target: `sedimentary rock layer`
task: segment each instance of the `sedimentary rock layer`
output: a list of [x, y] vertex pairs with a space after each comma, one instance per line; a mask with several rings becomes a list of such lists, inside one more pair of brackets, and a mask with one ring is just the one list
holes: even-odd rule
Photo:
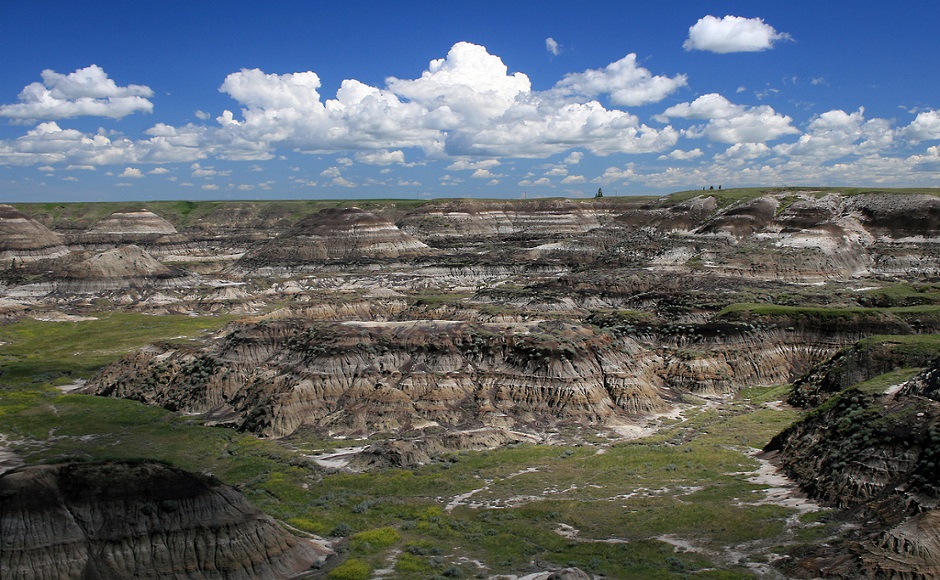
[[7, 264], [14, 262], [24, 263], [42, 259], [61, 257], [68, 254], [68, 249], [64, 246], [62, 237], [8, 205], [0, 205], [0, 262]]
[[[405, 429], [433, 421], [450, 428], [485, 425], [540, 429], [556, 423], [616, 423], [667, 409], [672, 394], [686, 392], [699, 394], [732, 393], [743, 386], [789, 383], [844, 346], [890, 325], [847, 321], [827, 326], [790, 319], [719, 321], [696, 324], [631, 323], [614, 318], [591, 317], [592, 325], [558, 321], [487, 323], [451, 320], [351, 321], [344, 322], [291, 318], [281, 311], [265, 321], [234, 325], [225, 337], [202, 348], [148, 347], [105, 369], [88, 387], [86, 392], [137, 399], [175, 409], [209, 414], [210, 419], [268, 435], [286, 435], [305, 425], [340, 433]], [[314, 307], [309, 314], [332, 316]]]
[[427, 204], [409, 213], [398, 221], [398, 225], [405, 231], [422, 239], [495, 237], [522, 234], [538, 236], [551, 235], [567, 235], [586, 232], [598, 227], [609, 218], [611, 210], [568, 200], [539, 200], [528, 202], [506, 203], [461, 200], [452, 202]]
[[68, 267], [59, 281], [57, 287], [58, 292], [93, 293], [132, 287], [147, 287], [179, 285], [191, 280], [191, 276], [181, 270], [165, 266], [140, 247], [133, 244], [97, 253]]
[[244, 267], [259, 266], [295, 266], [314, 263], [341, 260], [348, 261], [363, 260], [412, 258], [432, 253], [428, 246], [397, 228], [394, 224], [373, 214], [356, 208], [322, 210], [301, 220], [285, 233], [261, 247], [246, 254], [239, 263]]
[[4, 580], [83, 578], [201, 578], [236, 579], [293, 577], [322, 562], [329, 551], [322, 546], [290, 535], [231, 488], [206, 477], [195, 475], [158, 463], [115, 463], [65, 464], [17, 468], [0, 477], [0, 567]]
[[122, 212], [115, 212], [97, 223], [89, 230], [87, 234], [114, 237], [116, 241], [126, 243], [129, 237], [142, 236], [156, 236], [176, 234], [178, 230], [168, 221], [148, 210], [144, 209], [138, 211]]
[[773, 439], [766, 449], [776, 453], [785, 470], [812, 496], [854, 511], [867, 521], [838, 551], [838, 556], [808, 561], [806, 566], [826, 576], [844, 577], [933, 578], [940, 567], [940, 511], [940, 419], [940, 404], [935, 399], [940, 367], [936, 360], [917, 377], [902, 385], [864, 383], [844, 390], [833, 396], [808, 416]]
[[365, 432], [405, 428], [433, 421], [446, 425], [502, 425], [538, 423], [540, 429], [556, 422], [604, 422], [662, 410], [667, 407], [658, 388], [660, 359], [628, 339], [615, 340], [611, 334], [594, 332], [590, 327], [563, 323], [475, 324], [457, 321], [436, 321], [317, 323], [293, 320], [279, 320], [244, 326], [229, 333], [227, 337], [203, 351], [157, 348], [145, 349], [104, 370], [88, 387], [88, 392], [134, 398], [172, 408], [210, 413], [242, 428], [268, 435], [286, 435], [304, 424], [340, 432]]

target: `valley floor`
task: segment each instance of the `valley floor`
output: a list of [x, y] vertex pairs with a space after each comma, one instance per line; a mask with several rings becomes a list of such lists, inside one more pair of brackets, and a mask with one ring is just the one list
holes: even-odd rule
[[796, 410], [779, 403], [785, 388], [747, 388], [735, 397], [691, 398], [677, 410], [624, 429], [573, 427], [530, 434], [539, 443], [520, 443], [484, 451], [457, 450], [437, 455], [430, 464], [357, 473], [342, 464], [377, 440], [325, 440], [305, 431], [280, 440], [264, 440], [225, 429], [200, 426], [192, 418], [128, 401], [71, 394], [39, 385], [23, 385], [0, 403], [0, 432], [5, 433], [5, 446], [28, 464], [57, 458], [116, 459], [149, 456], [223, 477], [293, 530], [318, 536], [339, 554], [313, 576], [355, 577], [365, 569], [370, 578], [476, 577], [543, 578], [551, 570], [573, 566], [603, 577], [784, 577], [770, 565], [802, 545], [838, 536], [841, 525], [830, 511], [806, 499], [758, 451], [771, 437], [800, 416]]

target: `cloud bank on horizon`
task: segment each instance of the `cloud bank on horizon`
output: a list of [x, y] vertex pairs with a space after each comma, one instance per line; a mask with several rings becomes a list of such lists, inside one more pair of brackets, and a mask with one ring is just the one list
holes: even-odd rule
[[[767, 104], [740, 104], [716, 92], [695, 95], [689, 72], [654, 71], [633, 52], [602, 66], [565, 74], [550, 88], [537, 90], [525, 72], [512, 72], [500, 57], [481, 45], [460, 40], [415, 78], [387, 77], [381, 87], [350, 79], [343, 80], [333, 97], [321, 96], [322, 80], [314, 70], [277, 74], [250, 67], [228, 74], [217, 89], [235, 104], [211, 116], [194, 106], [196, 121], [180, 124], [157, 122], [136, 136], [101, 127], [95, 132], [68, 127], [68, 122], [81, 117], [117, 121], [136, 114], [153, 115], [155, 89], [144, 85], [120, 84], [94, 63], [66, 74], [43, 69], [40, 80], [24, 87], [15, 102], [0, 105], [0, 115], [14, 125], [34, 125], [17, 137], [0, 140], [0, 166], [35, 167], [49, 176], [66, 171], [104, 169], [123, 185], [159, 177], [183, 187], [201, 187], [204, 191], [272, 189], [273, 180], [236, 183], [230, 169], [216, 169], [212, 163], [239, 163], [249, 171], [263, 171], [265, 161], [324, 155], [330, 164], [313, 177], [286, 177], [292, 185], [311, 188], [397, 187], [404, 190], [423, 189], [436, 196], [445, 187], [477, 183], [512, 196], [522, 188], [546, 188], [545, 194], [579, 193], [588, 184], [667, 190], [712, 183], [750, 184], [888, 182], [902, 175], [919, 185], [940, 185], [940, 147], [926, 142], [940, 140], [940, 111], [919, 110], [909, 122], [866, 116], [864, 106], [850, 111], [832, 108], [799, 121]], [[720, 55], [771, 50], [795, 40], [759, 18], [708, 15], [690, 27], [682, 49]], [[562, 54], [562, 46], [550, 36], [543, 45], [552, 58]], [[373, 177], [356, 177], [355, 167], [376, 167]]]

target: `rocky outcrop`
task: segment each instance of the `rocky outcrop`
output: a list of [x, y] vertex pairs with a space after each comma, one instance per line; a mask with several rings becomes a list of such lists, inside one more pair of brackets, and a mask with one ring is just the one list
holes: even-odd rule
[[940, 361], [935, 361], [918, 376], [902, 385], [887, 385], [878, 381], [871, 381], [848, 388], [831, 397], [804, 419], [775, 437], [767, 447], [791, 476], [812, 496], [844, 508], [851, 508], [864, 525], [836, 548], [819, 547], [820, 556], [806, 559], [801, 565], [820, 576], [837, 577], [931, 578], [935, 576], [940, 564], [940, 484], [940, 404], [933, 399], [940, 374]]
[[[932, 215], [940, 201], [935, 196], [907, 194], [868, 194], [851, 197], [813, 191], [795, 192], [767, 192], [763, 195], [719, 207], [714, 197], [705, 195], [678, 202], [669, 198], [627, 211], [603, 228], [567, 245], [592, 247], [597, 258], [604, 262], [636, 266], [644, 265], [686, 270], [706, 267], [714, 273], [745, 278], [802, 282], [814, 282], [873, 274], [903, 276], [913, 274], [928, 276], [940, 272], [940, 232]], [[902, 216], [906, 213], [926, 216], [906, 222]], [[580, 259], [593, 259], [591, 251], [583, 251]]]
[[233, 489], [209, 478], [152, 462], [113, 462], [50, 465], [18, 468], [0, 476], [0, 568], [4, 579], [87, 578], [200, 578], [209, 579], [290, 578], [321, 564], [330, 551], [322, 544], [292, 536]]
[[699, 227], [715, 214], [718, 208], [717, 200], [710, 196], [699, 196], [691, 199], [664, 207], [661, 203], [653, 203], [645, 204], [639, 208], [626, 211], [617, 216], [612, 225], [618, 227], [649, 228], [663, 233], [678, 232], [690, 232]]
[[790, 404], [803, 407], [817, 407], [830, 396], [856, 384], [900, 368], [924, 367], [940, 354], [940, 342], [935, 335], [883, 335], [862, 340], [850, 347], [842, 349], [831, 358], [819, 364], [809, 373], [795, 381], [787, 400]]
[[357, 208], [326, 209], [303, 219], [282, 235], [259, 248], [249, 252], [238, 262], [242, 268], [258, 267], [299, 266], [334, 261], [351, 261], [413, 258], [433, 253], [428, 246], [404, 232], [387, 220]]
[[77, 249], [92, 250], [103, 250], [126, 245], [140, 245], [146, 247], [156, 247], [184, 243], [188, 241], [185, 236], [180, 236], [175, 226], [165, 219], [146, 209], [114, 212], [97, 222], [87, 231], [70, 233], [68, 237], [69, 243]]
[[847, 210], [860, 214], [861, 223], [875, 236], [892, 238], [896, 240], [915, 237], [936, 237], [940, 232], [940, 198], [927, 194], [868, 193], [850, 197], [846, 201]]
[[600, 226], [611, 213], [610, 209], [595, 207], [569, 200], [539, 200], [507, 203], [472, 200], [457, 200], [445, 203], [430, 203], [410, 212], [397, 222], [404, 231], [426, 241], [453, 238], [501, 237], [524, 234], [532, 236], [565, 235], [587, 232]]
[[918, 580], [940, 577], [940, 511], [934, 510], [912, 516], [900, 524], [884, 532], [878, 537], [863, 543], [856, 548], [858, 565], [856, 569], [847, 572], [858, 572], [867, 577]]
[[[730, 394], [745, 386], [784, 384], [793, 381], [835, 352], [867, 335], [894, 328], [889, 320], [845, 319], [829, 320], [801, 319], [801, 311], [762, 317], [743, 312], [729, 313], [728, 318], [699, 323], [673, 323], [600, 314], [587, 317], [588, 324], [554, 321], [485, 323], [471, 320], [408, 320], [413, 313], [394, 301], [383, 316], [401, 316], [405, 320], [331, 322], [340, 311], [318, 307], [277, 312], [261, 322], [235, 325], [225, 337], [202, 348], [150, 347], [106, 369], [87, 387], [90, 393], [132, 398], [178, 410], [208, 414], [208, 419], [267, 435], [284, 436], [305, 425], [336, 433], [408, 430], [431, 421], [449, 429], [483, 425], [541, 429], [556, 423], [610, 424], [667, 409], [671, 393]], [[350, 314], [378, 314], [376, 309], [361, 310], [362, 303], [348, 303]], [[311, 318], [292, 318], [303, 312]]]
[[783, 466], [812, 496], [844, 507], [857, 506], [865, 502], [882, 499], [885, 495], [900, 492], [908, 505], [935, 508], [938, 496], [934, 484], [937, 473], [933, 459], [935, 443], [935, 426], [940, 408], [925, 400], [910, 397], [883, 399], [884, 395], [867, 393], [856, 389], [848, 389], [833, 398], [805, 419], [774, 438], [766, 449], [780, 451]]
[[62, 237], [8, 205], [0, 205], [0, 263], [13, 266], [42, 259], [56, 258], [68, 255], [68, 250], [64, 245]]
[[619, 339], [585, 326], [551, 322], [512, 325], [438, 321], [320, 323], [291, 320], [240, 326], [205, 350], [186, 351], [169, 347], [145, 349], [104, 370], [85, 390], [90, 393], [133, 398], [175, 409], [207, 413], [235, 426], [266, 435], [286, 435], [305, 424], [338, 433], [407, 429], [431, 421], [447, 426], [479, 426], [536, 425], [540, 430], [559, 422], [606, 423], [666, 409], [655, 371], [660, 359], [630, 339]]
[[698, 232], [706, 234], [723, 234], [732, 236], [738, 239], [747, 238], [766, 229], [774, 219], [779, 202], [775, 197], [765, 196], [734, 205], [722, 211], [697, 229]]

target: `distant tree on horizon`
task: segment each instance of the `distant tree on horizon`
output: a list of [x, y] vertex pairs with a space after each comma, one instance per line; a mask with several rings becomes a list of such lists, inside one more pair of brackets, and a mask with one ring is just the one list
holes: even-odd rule
[[602, 198], [603, 196], [602, 188], [598, 188], [596, 195], [595, 193], [595, 198]]

